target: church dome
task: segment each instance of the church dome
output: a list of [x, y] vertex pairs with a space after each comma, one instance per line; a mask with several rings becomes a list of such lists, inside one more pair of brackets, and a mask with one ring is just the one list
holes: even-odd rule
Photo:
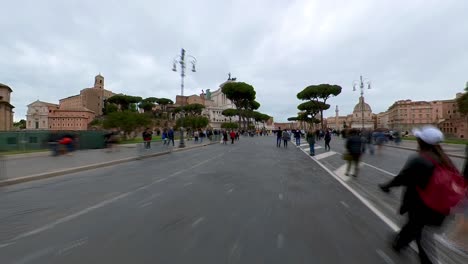
[[361, 111], [363, 108], [365, 112], [372, 112], [370, 105], [364, 102], [364, 97], [361, 96], [359, 100], [359, 102], [354, 108], [354, 113], [358, 112], [362, 112]]
[[11, 93], [12, 91], [12, 89], [8, 86], [4, 84], [0, 83], [0, 89], [3, 88], [4, 89], [5, 88], [9, 90]]

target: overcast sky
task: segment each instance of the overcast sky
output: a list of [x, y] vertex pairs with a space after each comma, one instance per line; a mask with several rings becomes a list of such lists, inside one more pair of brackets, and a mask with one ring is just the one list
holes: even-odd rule
[[333, 109], [326, 112], [326, 116], [334, 116], [334, 106], [339, 105], [341, 115], [349, 114], [358, 101], [359, 93], [352, 91], [352, 83], [362, 75], [372, 81], [373, 87], [364, 93], [375, 114], [386, 110], [394, 101], [402, 99], [423, 100], [450, 99], [463, 90], [468, 79], [468, 0], [364, 0], [360, 1], [304, 0], [293, 1], [279, 0], [238, 0], [234, 1], [214, 0], [183, 1], [137, 0], [128, 1], [106, 0], [50, 0], [10, 1], [2, 0], [0, 22], [0, 82], [13, 88], [12, 103], [15, 107], [15, 120], [25, 118], [28, 104], [36, 100], [58, 103], [59, 99], [79, 93], [81, 89], [92, 86], [96, 74], [100, 73], [105, 77], [106, 87], [114, 92], [147, 97], [166, 97], [174, 100], [176, 94], [180, 94], [180, 75], [171, 71], [173, 58], [184, 48], [198, 60], [197, 73], [189, 72], [186, 81], [186, 95], [209, 89], [214, 90], [227, 79], [228, 71], [239, 80], [252, 84], [257, 92], [257, 99], [262, 105], [260, 111], [275, 117], [275, 121], [283, 121], [297, 113], [297, 93], [308, 85], [324, 83], [337, 84], [343, 87], [343, 93], [329, 101]]

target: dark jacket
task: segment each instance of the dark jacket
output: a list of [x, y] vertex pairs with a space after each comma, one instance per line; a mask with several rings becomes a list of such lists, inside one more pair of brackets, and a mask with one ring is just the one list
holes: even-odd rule
[[[400, 214], [403, 214], [407, 212], [411, 214], [415, 214], [423, 218], [428, 224], [437, 225], [441, 224], [445, 217], [444, 215], [432, 210], [426, 206], [420, 197], [417, 191], [418, 187], [422, 189], [426, 188], [427, 185], [432, 176], [435, 167], [433, 163], [419, 154], [414, 154], [408, 158], [407, 162], [397, 176], [392, 179], [388, 186], [391, 187], [402, 186], [406, 187], [404, 192], [400, 209]], [[439, 162], [439, 160], [436, 156], [432, 155], [433, 159]]]
[[277, 136], [277, 138], [282, 138], [282, 130], [277, 130], [276, 134]]
[[316, 143], [315, 138], [315, 134], [310, 132], [309, 131], [306, 135], [306, 141], [310, 144], [314, 144]]
[[168, 137], [169, 139], [173, 139], [174, 137], [174, 130], [172, 129], [171, 128], [168, 132]]
[[325, 138], [325, 141], [331, 141], [331, 133], [330, 132], [326, 132], [325, 136], [324, 140]]
[[346, 142], [346, 148], [348, 152], [352, 155], [361, 155], [361, 146], [362, 142], [360, 137], [356, 135], [352, 135], [354, 136], [349, 137]]

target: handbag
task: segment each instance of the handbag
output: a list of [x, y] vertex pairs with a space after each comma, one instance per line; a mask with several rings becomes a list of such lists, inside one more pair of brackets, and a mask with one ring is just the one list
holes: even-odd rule
[[350, 153], [347, 153], [343, 154], [343, 160], [347, 161], [351, 161], [352, 159], [352, 155]]

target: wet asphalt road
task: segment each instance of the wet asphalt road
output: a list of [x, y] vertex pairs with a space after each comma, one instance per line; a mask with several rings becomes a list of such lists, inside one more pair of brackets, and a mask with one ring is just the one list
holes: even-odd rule
[[292, 144], [288, 149], [276, 148], [274, 137], [245, 138], [233, 145], [214, 145], [202, 148], [80, 173], [7, 187], [0, 189], [0, 263], [186, 263], [373, 263], [415, 263], [414, 253], [410, 251], [402, 255], [396, 255], [387, 247], [391, 229], [326, 171]]

